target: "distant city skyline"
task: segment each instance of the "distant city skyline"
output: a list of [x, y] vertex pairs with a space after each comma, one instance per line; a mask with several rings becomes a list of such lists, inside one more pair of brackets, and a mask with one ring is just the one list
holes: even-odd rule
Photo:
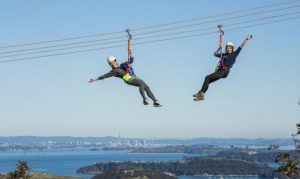
[[[121, 79], [111, 78], [91, 84], [86, 83], [89, 79], [107, 73], [111, 69], [106, 60], [108, 56], [113, 55], [121, 62], [127, 59], [126, 35], [125, 29], [129, 28], [134, 29], [190, 19], [200, 18], [223, 13], [287, 2], [283, 0], [248, 1], [228, 0], [224, 1], [212, 0], [208, 1], [190, 0], [154, 1], [122, 0], [100, 1], [94, 0], [63, 1], [59, 0], [45, 1], [27, 0], [29, 1], [3, 0], [0, 4], [0, 14], [2, 18], [0, 47], [4, 46], [76, 37], [104, 33], [125, 31], [119, 34], [125, 42], [108, 44], [106, 46], [123, 44], [123, 47], [35, 59], [9, 63], [0, 63], [0, 103], [1, 115], [0, 136], [111, 136], [120, 134], [130, 138], [138, 137], [145, 138], [192, 138], [205, 137], [238, 138], [290, 138], [295, 129], [295, 124], [299, 123], [300, 109], [297, 104], [300, 93], [300, 69], [298, 35], [300, 26], [299, 19], [285, 21], [259, 26], [230, 31], [230, 24], [239, 23], [263, 17], [270, 21], [270, 16], [293, 13], [299, 11], [299, 7], [289, 8], [248, 17], [232, 18], [238, 14], [221, 15], [214, 18], [191, 21], [188, 25], [207, 22], [216, 19], [225, 19], [205, 24], [191, 26], [185, 30], [198, 30], [202, 28], [216, 28], [196, 33], [217, 32], [218, 24], [224, 24], [224, 43], [231, 41], [238, 47], [249, 33], [254, 36], [241, 51], [228, 77], [212, 84], [206, 94], [206, 100], [194, 103], [192, 95], [199, 90], [206, 75], [213, 72], [219, 60], [212, 55], [218, 47], [219, 37], [218, 33], [166, 41], [157, 41], [163, 37], [151, 38], [156, 43], [139, 44], [133, 45], [132, 49], [135, 59], [133, 66], [136, 74], [149, 84], [156, 96], [164, 106], [160, 108], [143, 105], [138, 89], [127, 85]], [[251, 13], [300, 5], [298, 1], [290, 4], [258, 9]], [[11, 50], [20, 50], [26, 47], [0, 48], [0, 58], [17, 53], [5, 53]], [[133, 42], [142, 42], [137, 39], [148, 35], [145, 34], [133, 36]], [[280, 18], [298, 17], [294, 14]], [[241, 11], [238, 15], [249, 14]], [[182, 31], [179, 29], [171, 32], [176, 33]], [[95, 36], [87, 40], [97, 40]], [[17, 54], [28, 53], [28, 51], [22, 51]], [[180, 35], [189, 35], [194, 33], [184, 33]], [[164, 32], [152, 35], [163, 35]]]

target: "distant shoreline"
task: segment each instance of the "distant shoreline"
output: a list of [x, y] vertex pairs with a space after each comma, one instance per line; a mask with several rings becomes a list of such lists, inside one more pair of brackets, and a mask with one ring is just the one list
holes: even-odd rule
[[188, 176], [203, 177], [240, 177], [244, 176], [251, 177], [259, 177], [259, 175], [180, 175], [183, 176]]

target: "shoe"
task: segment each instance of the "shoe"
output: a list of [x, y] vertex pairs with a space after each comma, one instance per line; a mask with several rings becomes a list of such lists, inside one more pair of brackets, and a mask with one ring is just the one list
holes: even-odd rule
[[159, 101], [154, 101], [153, 106], [156, 107], [161, 107], [162, 106]]
[[204, 93], [202, 92], [198, 92], [198, 93], [193, 95], [193, 97], [199, 98], [204, 97]]
[[199, 92], [201, 93], [196, 93], [198, 94], [194, 95], [194, 98], [195, 96], [194, 101], [200, 101], [206, 99], [204, 97], [204, 93], [203, 92]]
[[143, 102], [144, 105], [149, 105], [149, 103], [148, 99], [144, 99]]

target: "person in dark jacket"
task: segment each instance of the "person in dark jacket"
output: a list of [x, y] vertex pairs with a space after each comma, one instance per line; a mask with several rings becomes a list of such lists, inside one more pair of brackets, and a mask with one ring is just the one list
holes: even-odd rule
[[111, 71], [103, 75], [93, 79], [89, 79], [89, 83], [92, 83], [98, 80], [102, 80], [106, 78], [113, 77], [117, 77], [123, 79], [123, 81], [129, 85], [135, 86], [140, 88], [139, 89], [140, 93], [143, 99], [143, 104], [148, 106], [149, 102], [147, 98], [146, 99], [145, 92], [146, 92], [148, 97], [152, 100], [153, 100], [153, 105], [154, 107], [158, 107], [162, 106], [158, 100], [155, 97], [150, 88], [143, 80], [139, 78], [135, 75], [132, 67], [131, 66], [134, 60], [134, 58], [132, 54], [130, 54], [130, 58], [129, 61], [127, 61], [119, 65], [116, 58], [112, 56], [108, 56], [107, 60], [112, 69]]
[[236, 59], [241, 50], [245, 45], [248, 40], [252, 39], [252, 35], [248, 35], [244, 41], [239, 47], [238, 49], [234, 51], [234, 44], [230, 42], [229, 41], [226, 45], [226, 52], [221, 55], [220, 53], [219, 53], [222, 48], [222, 44], [220, 44], [219, 48], [215, 51], [214, 56], [220, 58], [221, 58], [222, 55], [222, 59], [220, 59], [220, 62], [215, 72], [211, 74], [206, 76], [201, 89], [198, 93], [193, 95], [196, 98], [193, 100], [197, 101], [200, 100], [204, 100], [204, 96], [207, 90], [208, 90], [209, 84], [214, 82], [222, 78], [226, 78], [229, 74], [230, 70], [236, 61]]

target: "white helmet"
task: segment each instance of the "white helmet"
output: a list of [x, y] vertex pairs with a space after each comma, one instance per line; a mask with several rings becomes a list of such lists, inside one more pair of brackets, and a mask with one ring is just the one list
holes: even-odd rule
[[232, 42], [228, 42], [226, 45], [226, 46], [230, 46], [234, 47], [234, 44]]
[[107, 59], [107, 61], [109, 64], [117, 59], [113, 56], [109, 56]]

